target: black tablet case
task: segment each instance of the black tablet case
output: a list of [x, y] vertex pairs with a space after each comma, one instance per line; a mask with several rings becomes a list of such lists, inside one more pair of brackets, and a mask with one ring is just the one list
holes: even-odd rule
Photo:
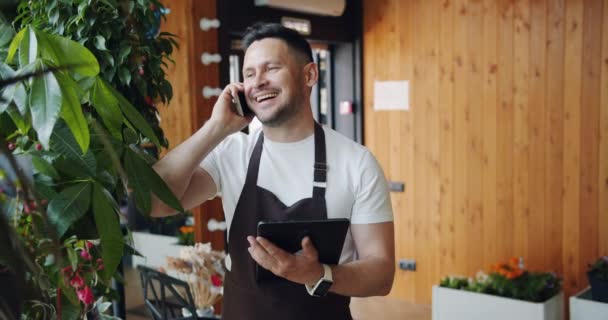
[[[281, 221], [269, 222], [263, 221], [258, 223], [258, 235], [270, 241], [277, 246], [290, 253], [295, 253], [301, 249], [301, 241], [306, 236], [310, 237], [319, 254], [319, 261], [324, 264], [337, 265], [339, 261], [344, 243], [346, 234], [351, 222], [347, 219], [328, 219], [326, 220], [296, 221]], [[256, 264], [256, 278], [258, 282], [274, 281], [283, 279], [274, 275], [269, 271]]]

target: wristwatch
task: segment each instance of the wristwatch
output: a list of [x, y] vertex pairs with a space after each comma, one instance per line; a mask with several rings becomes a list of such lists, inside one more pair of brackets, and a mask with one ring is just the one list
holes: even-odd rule
[[305, 285], [308, 292], [311, 296], [319, 297], [323, 297], [328, 293], [330, 288], [333, 283], [332, 272], [330, 266], [325, 264], [322, 264], [324, 270], [324, 274], [322, 278], [318, 280], [316, 284], [312, 285]]

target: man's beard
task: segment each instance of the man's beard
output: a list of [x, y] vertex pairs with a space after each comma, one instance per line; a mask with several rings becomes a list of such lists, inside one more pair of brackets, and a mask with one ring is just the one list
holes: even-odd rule
[[284, 104], [276, 109], [275, 113], [271, 114], [267, 119], [259, 119], [262, 124], [268, 127], [278, 127], [285, 123], [298, 113], [298, 103], [300, 99], [294, 98], [293, 100]]

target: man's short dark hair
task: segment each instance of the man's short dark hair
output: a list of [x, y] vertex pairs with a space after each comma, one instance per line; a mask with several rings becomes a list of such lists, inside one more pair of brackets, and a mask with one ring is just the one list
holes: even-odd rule
[[253, 42], [267, 38], [277, 38], [286, 42], [289, 47], [302, 55], [306, 59], [306, 63], [313, 62], [312, 51], [310, 45], [307, 40], [296, 31], [285, 27], [277, 23], [257, 23], [247, 28], [247, 29], [242, 39], [243, 46], [245, 51]]

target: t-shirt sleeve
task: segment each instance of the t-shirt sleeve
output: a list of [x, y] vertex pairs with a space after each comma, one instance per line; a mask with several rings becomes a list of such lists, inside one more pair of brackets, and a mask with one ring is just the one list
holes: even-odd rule
[[358, 181], [358, 185], [355, 189], [355, 201], [353, 207], [351, 219], [351, 224], [366, 224], [393, 221], [393, 214], [388, 184], [381, 167], [373, 155], [367, 150], [360, 162], [359, 169], [360, 177]]
[[212, 178], [216, 186], [217, 192], [215, 196], [220, 196], [222, 192], [221, 167], [221, 157], [222, 151], [225, 147], [225, 141], [214, 148], [203, 160], [200, 164], [200, 167], [208, 173]]

